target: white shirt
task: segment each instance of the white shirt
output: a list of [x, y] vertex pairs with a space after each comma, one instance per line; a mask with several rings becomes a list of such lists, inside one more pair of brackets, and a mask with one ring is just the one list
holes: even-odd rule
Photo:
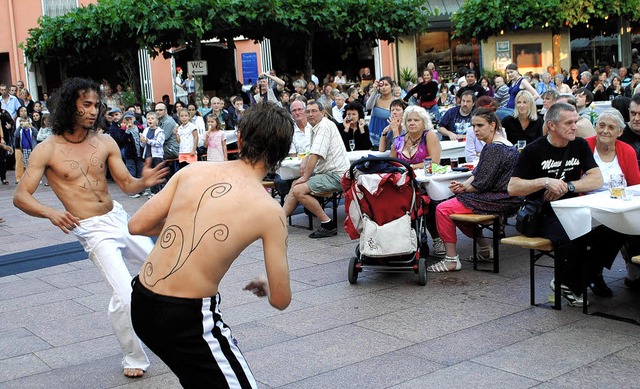
[[610, 162], [606, 162], [602, 160], [598, 153], [597, 149], [594, 149], [594, 159], [599, 167], [601, 171], [603, 179], [603, 183], [602, 187], [595, 190], [592, 193], [604, 191], [608, 191], [610, 179], [612, 174], [623, 174], [617, 156]]
[[193, 131], [198, 129], [196, 127], [193, 123], [189, 122], [185, 125], [180, 125], [178, 128], [178, 134], [180, 138], [179, 147], [179, 154], [188, 154], [192, 152], [194, 143]]
[[316, 174], [321, 174], [333, 172], [342, 175], [348, 170], [350, 166], [348, 156], [338, 129], [334, 123], [327, 118], [323, 118], [318, 124], [311, 129], [311, 146], [310, 153], [323, 157], [318, 160], [314, 170]]
[[308, 122], [305, 127], [304, 131], [299, 128], [297, 122], [294, 125], [294, 132], [289, 154], [305, 153], [310, 150], [311, 138], [311, 131], [312, 127]]
[[201, 116], [195, 115], [190, 120], [190, 122], [194, 124], [196, 126], [198, 133], [198, 147], [203, 147], [204, 145], [204, 136], [206, 132], [206, 127], [204, 121], [204, 120]]
[[343, 123], [343, 115], [345, 110], [346, 104], [343, 104], [342, 108], [338, 108], [337, 105], [332, 108], [332, 115], [336, 121], [336, 122], [341, 123]]

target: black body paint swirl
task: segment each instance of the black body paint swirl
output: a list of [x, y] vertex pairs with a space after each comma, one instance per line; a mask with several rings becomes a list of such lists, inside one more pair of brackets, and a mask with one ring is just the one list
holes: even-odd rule
[[206, 189], [201, 196], [194, 214], [193, 221], [193, 229], [190, 242], [186, 242], [183, 230], [179, 225], [171, 225], [165, 228], [160, 238], [160, 245], [164, 250], [176, 244], [180, 244], [179, 254], [175, 264], [166, 275], [159, 277], [154, 281], [148, 281], [148, 277], [154, 276], [153, 264], [149, 262], [145, 266], [143, 270], [144, 278], [143, 282], [149, 286], [155, 286], [159, 281], [164, 280], [176, 272], [184, 265], [191, 255], [198, 247], [204, 236], [210, 232], [214, 239], [220, 242], [224, 242], [228, 238], [229, 232], [228, 226], [224, 224], [218, 224], [210, 226], [203, 231], [198, 227], [197, 221], [202, 203], [210, 198], [218, 198], [223, 196], [231, 190], [232, 186], [227, 183], [221, 183], [210, 186]]

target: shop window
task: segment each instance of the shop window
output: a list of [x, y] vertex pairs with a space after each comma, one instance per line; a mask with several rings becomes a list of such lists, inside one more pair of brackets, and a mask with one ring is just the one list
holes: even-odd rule
[[516, 63], [519, 68], [539, 68], [543, 66], [542, 61], [542, 46], [539, 42], [534, 44], [514, 44], [514, 55]]
[[44, 15], [52, 17], [60, 16], [65, 14], [70, 11], [78, 7], [77, 0], [43, 0], [43, 11]]
[[429, 62], [433, 62], [442, 79], [453, 80], [453, 73], [457, 73], [460, 68], [467, 66], [469, 62], [474, 61], [478, 66], [479, 60], [479, 48], [475, 41], [469, 41], [458, 39], [451, 40], [450, 31], [435, 31], [426, 33], [416, 36], [417, 66], [419, 73], [424, 69]]

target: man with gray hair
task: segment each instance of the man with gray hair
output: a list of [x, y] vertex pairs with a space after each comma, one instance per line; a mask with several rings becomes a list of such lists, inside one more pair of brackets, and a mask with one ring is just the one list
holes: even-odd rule
[[346, 106], [345, 102], [348, 97], [345, 93], [339, 93], [335, 95], [335, 104], [332, 108], [332, 115], [334, 119], [338, 124], [343, 123], [343, 119], [345, 111], [345, 106]]
[[302, 173], [300, 178], [293, 182], [291, 191], [285, 200], [283, 207], [286, 215], [290, 216], [300, 203], [320, 220], [321, 225], [318, 230], [309, 235], [310, 238], [323, 238], [337, 235], [337, 222], [329, 217], [313, 194], [340, 191], [341, 187], [341, 178], [349, 168], [349, 160], [339, 131], [335, 124], [324, 116], [324, 109], [321, 103], [314, 101], [308, 104], [306, 108], [306, 116], [311, 126], [311, 137], [310, 154], [303, 160], [300, 168]]
[[[548, 133], [547, 137], [540, 137], [523, 149], [511, 179], [508, 185], [508, 193], [513, 196], [525, 196], [530, 200], [542, 200], [542, 221], [535, 235], [549, 239], [553, 242], [560, 278], [557, 283], [555, 279], [551, 281], [552, 291], [557, 287], [561, 288], [561, 293], [571, 306], [580, 306], [584, 304], [582, 291], [596, 279], [595, 270], [602, 269], [602, 265], [616, 255], [621, 246], [610, 243], [617, 241], [615, 232], [603, 226], [597, 227], [587, 234], [572, 240], [568, 236], [550, 205], [550, 201], [578, 196], [581, 193], [589, 192], [601, 187], [603, 183], [602, 175], [586, 140], [576, 137], [578, 115], [574, 107], [566, 103], [556, 103], [550, 107], [545, 117]], [[586, 284], [583, 279], [584, 266], [588, 267]]]

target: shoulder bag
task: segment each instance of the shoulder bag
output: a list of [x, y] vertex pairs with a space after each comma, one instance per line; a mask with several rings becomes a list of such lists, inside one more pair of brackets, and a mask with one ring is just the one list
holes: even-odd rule
[[[533, 199], [525, 199], [525, 202], [516, 214], [516, 230], [528, 237], [535, 237], [539, 229], [543, 217], [542, 210], [544, 202], [543, 198], [537, 198]], [[568, 145], [563, 155], [563, 159], [555, 178], [561, 177], [567, 160], [569, 146]]]

